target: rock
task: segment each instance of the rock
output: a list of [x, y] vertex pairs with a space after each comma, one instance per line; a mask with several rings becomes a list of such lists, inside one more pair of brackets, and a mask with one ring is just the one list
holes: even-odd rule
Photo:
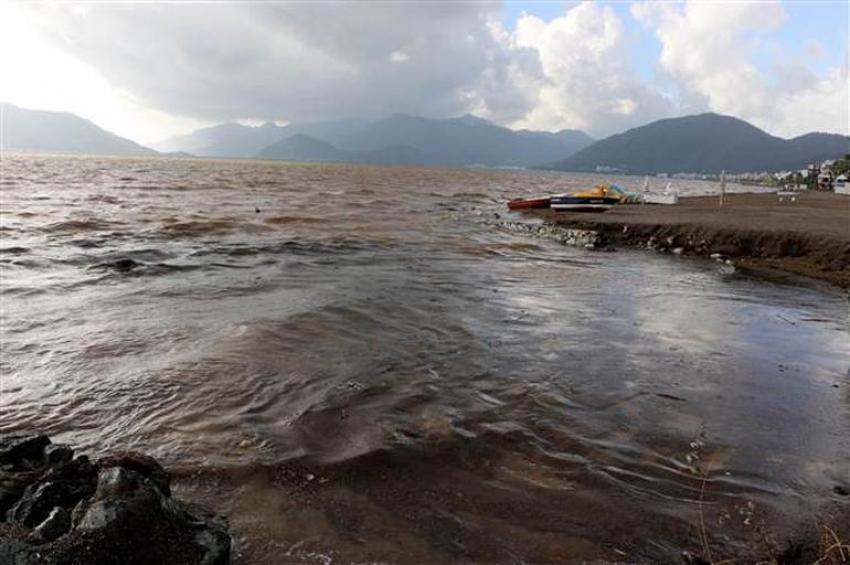
[[[132, 557], [119, 561], [130, 563], [190, 563], [222, 565], [230, 562], [230, 538], [225, 520], [219, 516], [201, 512], [179, 503], [162, 492], [154, 482], [137, 471], [115, 466], [101, 469], [98, 475], [98, 486], [94, 496], [75, 511], [74, 528], [80, 535], [77, 543], [72, 545], [71, 553], [81, 551], [85, 540], [97, 539], [99, 545]], [[151, 546], [151, 539], [161, 539], [169, 541], [161, 546]]]
[[31, 545], [18, 540], [0, 536], [0, 564], [5, 565], [33, 565], [39, 562], [38, 554], [35, 548]]
[[61, 444], [49, 444], [44, 451], [44, 458], [47, 465], [51, 467], [55, 467], [68, 462], [72, 460], [73, 456], [73, 451], [69, 446]]
[[673, 249], [672, 252], [675, 255], [682, 255], [684, 252], [684, 248], [682, 247], [677, 247]]
[[120, 467], [138, 472], [153, 482], [165, 496], [171, 496], [170, 483], [170, 477], [163, 467], [152, 457], [140, 453], [130, 452], [124, 452], [101, 459], [97, 462], [97, 468], [102, 469], [114, 467]]
[[86, 456], [80, 456], [70, 461], [50, 469], [35, 482], [26, 487], [17, 503], [8, 511], [7, 520], [25, 527], [32, 528], [44, 521], [56, 505], [70, 510], [82, 499], [91, 496], [95, 489], [96, 474], [94, 468]]
[[84, 456], [73, 457], [71, 447], [51, 444], [47, 436], [16, 436], [0, 438], [0, 446], [7, 459], [0, 471], [0, 504], [10, 508], [8, 512], [0, 513], [0, 565], [102, 565], [119, 563], [123, 565], [225, 565], [230, 562], [231, 542], [226, 519], [197, 506], [191, 506], [171, 497], [170, 476], [155, 459], [138, 453], [121, 453], [106, 457], [93, 464]]
[[33, 484], [26, 489], [22, 497], [11, 509], [8, 514], [9, 520], [22, 526], [33, 528], [47, 519], [51, 511], [57, 506], [72, 509], [78, 502], [91, 493], [91, 487], [84, 482], [60, 481], [50, 481]]
[[19, 499], [25, 488], [25, 486], [21, 486], [20, 488], [13, 488], [12, 486], [5, 486], [0, 487], [0, 517], [5, 516], [8, 511]]
[[75, 528], [85, 531], [108, 528], [116, 523], [132, 521], [135, 517], [156, 514], [160, 507], [163, 494], [151, 481], [138, 472], [120, 467], [110, 467], [101, 470], [98, 475], [97, 489], [92, 499], [75, 511]]
[[58, 506], [53, 509], [45, 520], [34, 529], [32, 537], [36, 543], [45, 543], [55, 540], [69, 531], [71, 526], [71, 515], [69, 511]]
[[45, 448], [51, 443], [49, 438], [43, 434], [34, 434], [30, 435], [13, 435], [0, 438], [0, 465], [10, 465], [17, 468], [28, 465], [31, 469], [32, 464], [38, 464], [42, 461]]

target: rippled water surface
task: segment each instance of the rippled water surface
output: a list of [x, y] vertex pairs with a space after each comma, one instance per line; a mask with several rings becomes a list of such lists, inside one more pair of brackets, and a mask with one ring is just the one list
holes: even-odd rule
[[[718, 264], [630, 251], [611, 253], [572, 248], [512, 231], [503, 222], [526, 221], [503, 210], [507, 198], [589, 185], [599, 177], [523, 172], [188, 160], [12, 156], [2, 162], [2, 372], [0, 432], [39, 429], [95, 453], [126, 447], [153, 453], [175, 471], [182, 492], [230, 514], [238, 562], [337, 562], [555, 561], [569, 559], [674, 560], [683, 546], [699, 550], [704, 536], [729, 556], [748, 551], [764, 529], [777, 537], [812, 524], [815, 516], [847, 518], [847, 504], [834, 487], [850, 482], [850, 325], [846, 295], [821, 286], [760, 281]], [[705, 192], [713, 186], [692, 181], [685, 192]], [[635, 189], [643, 180], [620, 179]]]

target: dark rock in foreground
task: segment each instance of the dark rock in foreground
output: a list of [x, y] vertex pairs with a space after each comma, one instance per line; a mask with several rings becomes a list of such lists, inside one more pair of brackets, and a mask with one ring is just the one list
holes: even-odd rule
[[127, 564], [176, 565], [192, 564], [217, 565], [229, 563], [231, 542], [226, 519], [200, 508], [190, 506], [172, 497], [168, 473], [152, 458], [134, 453], [123, 453], [110, 456], [93, 463], [84, 455], [75, 456], [71, 447], [53, 444], [46, 435], [0, 436], [0, 565], [60, 564], [75, 565]]

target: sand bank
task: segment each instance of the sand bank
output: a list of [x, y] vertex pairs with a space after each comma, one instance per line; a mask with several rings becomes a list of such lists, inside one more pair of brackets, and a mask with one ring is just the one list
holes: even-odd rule
[[830, 193], [803, 193], [793, 202], [780, 202], [775, 194], [744, 194], [728, 195], [723, 207], [719, 207], [717, 197], [683, 197], [678, 206], [617, 206], [603, 214], [556, 212], [552, 210], [530, 210], [521, 213], [526, 217], [540, 217], [547, 224], [568, 229], [592, 230], [598, 232], [602, 243], [645, 247], [688, 255], [696, 255], [731, 261], [739, 267], [783, 272], [806, 276], [825, 281], [846, 289], [850, 288], [850, 198]]

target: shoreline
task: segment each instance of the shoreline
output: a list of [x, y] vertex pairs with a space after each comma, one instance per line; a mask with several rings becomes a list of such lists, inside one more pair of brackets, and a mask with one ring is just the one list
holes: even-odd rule
[[[780, 202], [775, 194], [727, 194], [725, 205], [720, 209], [717, 196], [682, 197], [677, 206], [639, 205], [616, 206], [603, 214], [560, 212], [549, 210], [526, 210], [518, 212], [520, 217], [541, 219], [545, 227], [571, 234], [570, 239], [584, 246], [590, 237], [595, 247], [626, 246], [718, 260], [750, 271], [789, 274], [821, 281], [850, 291], [850, 198], [830, 193], [800, 193], [795, 202]], [[584, 237], [575, 237], [580, 231]]]

